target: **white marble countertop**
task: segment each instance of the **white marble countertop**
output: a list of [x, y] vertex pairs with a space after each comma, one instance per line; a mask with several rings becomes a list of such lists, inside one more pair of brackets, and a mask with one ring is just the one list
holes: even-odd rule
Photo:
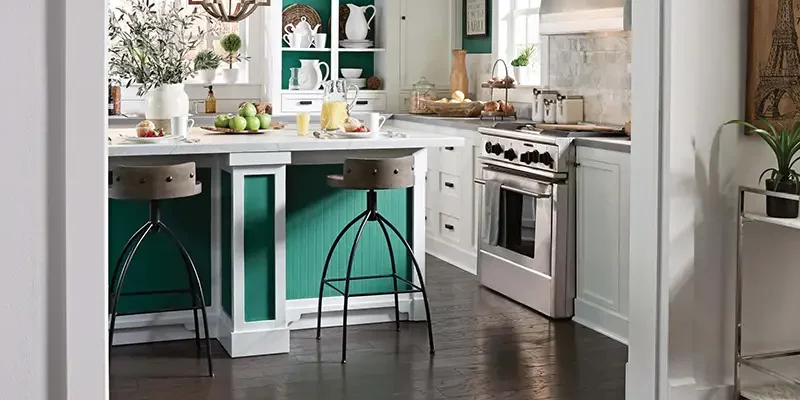
[[119, 135], [135, 136], [135, 128], [108, 129], [108, 137], [112, 139], [109, 145], [109, 157], [132, 156], [245, 153], [250, 152], [286, 152], [347, 150], [351, 149], [366, 150], [416, 148], [455, 146], [463, 146], [465, 142], [464, 138], [419, 132], [403, 132], [407, 137], [394, 137], [380, 136], [376, 138], [344, 138], [318, 139], [312, 135], [300, 137], [292, 125], [283, 130], [270, 132], [263, 134], [241, 135], [219, 134], [198, 128], [192, 129], [189, 138], [197, 142], [177, 141], [155, 144], [138, 144], [125, 142]]

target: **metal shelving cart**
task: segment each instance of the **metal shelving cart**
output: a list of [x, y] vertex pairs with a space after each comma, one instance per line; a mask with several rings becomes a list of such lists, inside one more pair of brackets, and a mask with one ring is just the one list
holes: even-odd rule
[[[796, 374], [797, 368], [791, 374], [786, 370], [782, 369], [776, 361], [790, 357], [800, 356], [800, 349], [789, 350], [742, 355], [742, 335], [741, 331], [742, 321], [742, 254], [743, 228], [745, 222], [755, 222], [781, 226], [788, 228], [800, 230], [800, 218], [790, 219], [769, 217], [762, 214], [750, 213], [745, 211], [745, 194], [768, 196], [791, 200], [800, 200], [800, 196], [746, 187], [740, 187], [738, 197], [737, 243], [736, 265], [735, 320], [736, 325], [735, 334], [734, 399], [741, 399], [757, 400], [778, 398], [783, 399], [800, 399], [800, 375]], [[776, 379], [779, 383], [754, 387], [742, 388], [740, 375], [743, 365], [754, 370]]]

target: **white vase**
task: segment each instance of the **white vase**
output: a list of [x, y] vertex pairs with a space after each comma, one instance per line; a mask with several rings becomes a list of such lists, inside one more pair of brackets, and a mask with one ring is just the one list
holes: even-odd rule
[[216, 74], [216, 69], [206, 69], [198, 71], [202, 82], [206, 84], [211, 84], [215, 80]]
[[[368, 36], [369, 26], [375, 16], [376, 9], [373, 5], [361, 6], [353, 4], [346, 4], [350, 12], [345, 25], [345, 32], [348, 40], [364, 40]], [[367, 20], [366, 15], [366, 11], [371, 8], [373, 12], [371, 17]]]
[[239, 73], [239, 69], [227, 68], [223, 70], [223, 76], [225, 83], [232, 84], [237, 83], [238, 81]]
[[159, 121], [157, 124], [167, 121], [167, 124], [170, 118], [180, 116], [187, 116], [189, 112], [189, 99], [187, 94], [184, 89], [184, 84], [167, 84], [151, 90], [147, 92], [145, 99], [145, 117], [154, 122]]

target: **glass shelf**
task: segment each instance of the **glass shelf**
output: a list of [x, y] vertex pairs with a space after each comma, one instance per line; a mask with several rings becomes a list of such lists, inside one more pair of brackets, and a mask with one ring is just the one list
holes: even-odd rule
[[[800, 357], [797, 350], [778, 352], [755, 355], [743, 356], [740, 360], [743, 367], [754, 371], [760, 376], [760, 383], [750, 384], [743, 382], [741, 393], [744, 398], [751, 400], [773, 399], [786, 400], [800, 400]], [[769, 382], [764, 381], [768, 376]]]

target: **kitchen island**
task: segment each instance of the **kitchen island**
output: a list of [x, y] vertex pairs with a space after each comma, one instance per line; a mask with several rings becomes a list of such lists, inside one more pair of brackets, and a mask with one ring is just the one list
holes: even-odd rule
[[[324, 258], [339, 229], [365, 209], [365, 193], [331, 188], [325, 183], [328, 174], [341, 173], [341, 163], [349, 157], [393, 157], [413, 155], [415, 159], [415, 188], [379, 192], [378, 205], [382, 213], [396, 225], [411, 244], [421, 268], [425, 269], [425, 175], [427, 168], [427, 148], [464, 146], [463, 138], [408, 131], [406, 137], [351, 139], [318, 139], [312, 136], [300, 137], [291, 129], [259, 135], [220, 135], [194, 128], [188, 141], [159, 144], [127, 144], [119, 135], [135, 135], [132, 128], [108, 130], [110, 169], [117, 165], [159, 165], [195, 161], [203, 191], [199, 196], [163, 202], [162, 217], [188, 249], [197, 266], [206, 296], [211, 331], [232, 357], [238, 357], [289, 352], [289, 330], [315, 327], [319, 284]], [[185, 294], [168, 294], [143, 297], [123, 297], [119, 312], [129, 314], [118, 318], [114, 344], [149, 342], [194, 337], [192, 311], [179, 311], [190, 307], [191, 299]], [[145, 241], [134, 259], [124, 292], [185, 289], [186, 283], [180, 254], [157, 234]], [[109, 267], [110, 271], [129, 236], [149, 217], [147, 202], [109, 200]], [[390, 268], [387, 250], [379, 228], [367, 226], [354, 266], [354, 274], [382, 274]], [[386, 322], [394, 319], [392, 295], [359, 297], [351, 300], [349, 321], [353, 324]], [[342, 299], [326, 288], [322, 326], [341, 325]], [[404, 294], [399, 301], [403, 319], [425, 320], [421, 295]], [[354, 283], [354, 293], [384, 292], [392, 288], [391, 279]], [[329, 276], [343, 276], [347, 251], [341, 248], [335, 251]], [[396, 251], [399, 273], [409, 280], [416, 281], [406, 254]], [[344, 237], [343, 243], [353, 239], [353, 231]], [[398, 239], [394, 249], [403, 248]]]

